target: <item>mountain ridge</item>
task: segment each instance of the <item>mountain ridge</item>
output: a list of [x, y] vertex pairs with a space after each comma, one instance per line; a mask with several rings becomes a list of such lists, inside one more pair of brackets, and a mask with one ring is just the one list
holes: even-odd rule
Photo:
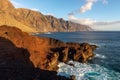
[[65, 32], [70, 31], [68, 32], [81, 31], [89, 31], [94, 30], [88, 26], [83, 25], [75, 23], [70, 21], [66, 21], [63, 19], [59, 19], [53, 16], [49, 15], [45, 15], [40, 12], [31, 10], [30, 9], [20, 8], [15, 8], [11, 3], [9, 0], [0, 0], [1, 4], [0, 2], [0, 16], [3, 16], [0, 19], [0, 25], [16, 26], [22, 30], [22, 31], [29, 32]]
[[15, 9], [16, 8], [12, 5], [13, 4], [8, 1], [10, 0], [0, 0], [0, 10], [4, 10], [2, 11], [7, 10]]

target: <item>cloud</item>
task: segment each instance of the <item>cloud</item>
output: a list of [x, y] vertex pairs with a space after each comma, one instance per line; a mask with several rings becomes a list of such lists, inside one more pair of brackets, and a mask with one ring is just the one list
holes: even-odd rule
[[88, 18], [77, 18], [73, 15], [69, 15], [68, 18], [68, 20], [73, 22], [85, 25], [90, 25], [88, 26], [97, 25], [101, 26], [100, 25], [102, 26], [103, 25], [108, 25], [119, 24], [120, 22], [120, 20], [116, 21], [98, 21]]
[[53, 13], [47, 13], [44, 15], [48, 15], [55, 16]]
[[103, 31], [120, 31], [120, 20], [116, 21], [109, 21], [99, 22], [95, 22], [91, 25], [88, 25], [95, 30], [100, 31], [98, 30]]
[[83, 13], [89, 10], [91, 10], [93, 5], [97, 0], [86, 0], [86, 4], [84, 5], [80, 8], [80, 12]]
[[108, 4], [108, 0], [103, 0], [103, 4]]
[[72, 12], [67, 15], [68, 17], [67, 16], [68, 20], [69, 20], [76, 23], [87, 25], [99, 25], [97, 24], [102, 25], [103, 23], [103, 25], [107, 24], [105, 25], [109, 24], [116, 23], [118, 22], [98, 22], [95, 20], [88, 18], [76, 18], [75, 15], [80, 13], [84, 13], [89, 10], [91, 10], [94, 4], [95, 3], [99, 1], [99, 2], [103, 2], [103, 4], [109, 3], [108, 2], [108, 0], [84, 0], [87, 2], [80, 8], [78, 9], [80, 10], [76, 10]]
[[92, 8], [94, 4], [94, 3], [98, 2], [102, 2], [103, 4], [107, 4], [108, 2], [108, 0], [84, 0], [87, 2], [77, 10], [71, 12], [67, 15], [75, 15], [80, 13], [84, 13], [92, 9]]
[[14, 6], [18, 8], [19, 7], [23, 7], [25, 6], [19, 3], [14, 0], [10, 0], [10, 1]]
[[71, 15], [69, 15], [68, 17], [68, 21], [69, 20], [73, 22], [85, 25], [92, 25], [97, 21], [87, 18], [88, 19], [80, 18], [76, 18], [75, 16]]
[[[25, 6], [19, 3], [14, 0], [10, 0], [11, 3], [17, 8], [21, 7], [25, 7]], [[31, 10], [38, 11], [40, 10], [36, 8], [31, 8]]]
[[99, 31], [99, 30], [102, 31], [114, 31], [112, 30], [120, 31], [120, 21], [108, 21], [100, 22], [96, 22], [95, 20], [87, 18], [86, 19], [82, 18], [77, 18], [74, 16], [69, 16], [68, 18], [70, 21], [84, 25], [90, 26], [92, 29]]
[[34, 11], [39, 11], [39, 9], [35, 8], [30, 9]]
[[52, 16], [57, 17], [52, 13], [48, 13], [42, 12], [42, 14], [50, 16]]
[[93, 25], [89, 27], [91, 27], [95, 30], [100, 31], [98, 30], [103, 31], [120, 31], [120, 21], [106, 21], [104, 22], [97, 22]]
[[111, 25], [120, 23], [120, 21], [105, 21], [103, 22], [97, 22], [93, 24], [95, 25]]

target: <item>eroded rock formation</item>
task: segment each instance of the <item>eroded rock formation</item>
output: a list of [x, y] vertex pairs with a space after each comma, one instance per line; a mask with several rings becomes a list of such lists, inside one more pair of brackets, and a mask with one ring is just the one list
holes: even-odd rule
[[[73, 60], [81, 62], [85, 62], [90, 59], [94, 56], [93, 51], [96, 47], [95, 45], [91, 45], [87, 43], [81, 43], [83, 44], [75, 43], [65, 43], [59, 40], [54, 39], [50, 38], [46, 38], [40, 37], [32, 36], [25, 32], [23, 32], [19, 29], [14, 27], [5, 26], [1, 26], [0, 29], [0, 61], [1, 61], [0, 65], [2, 66], [6, 66], [11, 67], [12, 65], [12, 69], [17, 68], [21, 68], [20, 70], [25, 68], [25, 69], [29, 71], [29, 69], [33, 68], [33, 70], [36, 69], [40, 69], [40, 71], [38, 70], [40, 73], [42, 69], [45, 73], [47, 69], [47, 72], [52, 71], [56, 71], [58, 67], [57, 66], [59, 61], [63, 62], [67, 62], [67, 61], [72, 59]], [[55, 80], [59, 80], [57, 76], [56, 75], [56, 79], [52, 79]], [[32, 70], [31, 73], [28, 75], [32, 75]], [[47, 74], [51, 74], [51, 72]], [[54, 77], [56, 74], [53, 75], [53, 76]], [[28, 73], [23, 73], [26, 74]], [[22, 80], [24, 80], [23, 78]], [[42, 80], [44, 80], [43, 78]], [[47, 78], [46, 80], [48, 80]], [[50, 80], [52, 80], [51, 78]], [[28, 77], [29, 79], [29, 76]]]

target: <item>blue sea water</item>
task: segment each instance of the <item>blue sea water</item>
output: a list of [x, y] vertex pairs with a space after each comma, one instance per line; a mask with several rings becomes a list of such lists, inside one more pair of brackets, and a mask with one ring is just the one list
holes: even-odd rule
[[68, 76], [71, 75], [75, 75], [77, 80], [120, 80], [120, 32], [118, 31], [114, 32], [114, 31], [95, 31], [91, 32], [60, 32], [48, 34], [37, 34], [37, 36], [49, 37], [53, 38], [58, 39], [65, 42], [79, 42], [77, 43], [87, 42], [91, 44], [95, 44], [99, 46], [94, 52], [96, 54], [95, 58], [91, 61], [85, 64], [72, 61], [69, 61], [69, 63], [72, 63], [76, 66], [74, 67], [70, 66], [63, 63], [59, 63], [58, 67], [59, 65], [58, 75]]

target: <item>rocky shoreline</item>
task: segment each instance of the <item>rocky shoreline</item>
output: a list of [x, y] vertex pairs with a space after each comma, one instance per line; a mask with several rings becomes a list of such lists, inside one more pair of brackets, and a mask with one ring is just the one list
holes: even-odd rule
[[94, 57], [94, 53], [92, 52], [98, 47], [95, 45], [91, 45], [87, 43], [80, 43], [82, 44], [76, 43], [72, 43], [74, 42], [69, 43], [65, 43], [59, 40], [48, 38], [32, 36], [25, 32], [23, 32], [19, 29], [14, 27], [5, 26], [4, 24], [4, 26], [0, 26], [0, 80], [75, 80], [74, 76], [70, 77], [72, 78], [67, 78], [62, 76], [58, 76], [55, 74], [57, 74], [56, 70], [58, 69], [58, 66], [57, 66], [59, 62], [65, 62], [65, 63], [70, 60], [72, 60], [80, 62], [85, 62]]

